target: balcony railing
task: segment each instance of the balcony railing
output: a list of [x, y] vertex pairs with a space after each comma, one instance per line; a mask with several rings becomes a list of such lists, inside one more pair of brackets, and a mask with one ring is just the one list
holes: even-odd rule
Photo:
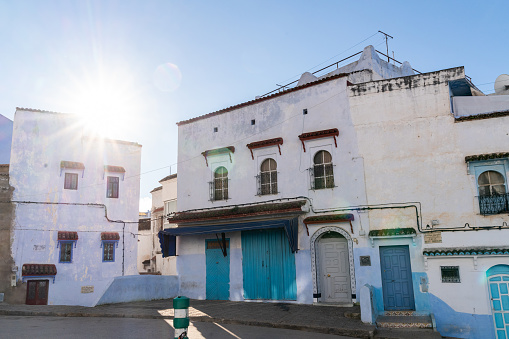
[[509, 193], [504, 194], [495, 195], [487, 196], [478, 196], [479, 200], [480, 214], [484, 215], [488, 215], [504, 213], [509, 213]]

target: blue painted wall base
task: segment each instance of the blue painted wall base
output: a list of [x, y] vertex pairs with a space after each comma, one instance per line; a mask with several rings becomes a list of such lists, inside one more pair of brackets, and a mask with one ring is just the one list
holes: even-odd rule
[[433, 294], [429, 293], [430, 304], [436, 320], [437, 328], [441, 335], [445, 336], [461, 338], [478, 339], [482, 339], [495, 338], [492, 315], [483, 315], [464, 313], [455, 311], [444, 302]]

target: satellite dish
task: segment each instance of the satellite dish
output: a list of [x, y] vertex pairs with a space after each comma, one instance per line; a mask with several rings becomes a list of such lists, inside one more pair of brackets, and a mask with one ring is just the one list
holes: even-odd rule
[[494, 85], [495, 93], [498, 95], [509, 95], [509, 75], [505, 74], [500, 74], [497, 78]]

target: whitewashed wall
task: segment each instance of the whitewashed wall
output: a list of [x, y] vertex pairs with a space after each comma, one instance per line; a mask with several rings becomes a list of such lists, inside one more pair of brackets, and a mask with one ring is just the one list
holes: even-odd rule
[[[469, 173], [465, 161], [465, 156], [501, 152], [507, 152], [509, 117], [456, 122], [451, 111], [448, 81], [464, 78], [464, 69], [460, 67], [411, 77], [386, 80], [351, 86], [349, 93], [352, 117], [358, 137], [360, 157], [364, 158], [367, 199], [370, 204], [395, 203], [420, 205], [422, 226], [431, 225], [431, 220], [438, 220], [437, 228], [462, 228], [467, 223], [472, 227], [498, 225], [509, 221], [507, 215], [483, 216], [479, 214], [477, 183], [474, 175]], [[509, 264], [509, 256], [491, 256], [479, 258], [478, 267], [474, 269], [473, 258], [429, 258], [425, 268], [422, 248], [487, 247], [507, 246], [508, 230], [474, 232], [442, 232], [442, 243], [424, 244], [424, 237], [418, 236], [414, 250], [417, 255], [411, 256], [413, 275], [427, 279], [430, 295], [420, 300], [436, 314], [438, 328], [443, 335], [480, 338], [492, 331], [492, 321], [486, 279], [486, 270], [496, 264]], [[372, 228], [391, 228], [395, 224], [405, 227], [416, 227], [415, 214], [406, 216], [397, 212], [375, 211], [369, 213]], [[440, 266], [459, 266], [461, 283], [442, 283]], [[382, 283], [372, 279], [371, 284], [380, 289]]]
[[[17, 203], [13, 234], [12, 250], [15, 263], [18, 267], [18, 284], [21, 279], [21, 268], [24, 263], [55, 264], [58, 272], [54, 284], [50, 282], [48, 304], [69, 304], [91, 306], [96, 302], [114, 277], [122, 275], [122, 264], [126, 275], [136, 274], [139, 185], [141, 146], [134, 143], [85, 138], [74, 115], [24, 110], [15, 112], [10, 172], [11, 185], [15, 188], [12, 200], [24, 202]], [[79, 239], [73, 251], [73, 263], [59, 263], [58, 231], [77, 231]], [[115, 262], [102, 263], [101, 232], [119, 232], [120, 240], [115, 251]], [[108, 175], [120, 176], [119, 185], [119, 198], [106, 198], [106, 179]], [[65, 171], [78, 173], [78, 190], [64, 190]], [[60, 161], [82, 162], [86, 170], [60, 170]], [[104, 165], [122, 166], [126, 169], [125, 177], [120, 173], [104, 173]], [[94, 286], [94, 293], [81, 293], [81, 286]]]
[[[191, 209], [226, 206], [247, 203], [258, 203], [274, 199], [308, 197], [316, 210], [362, 205], [366, 203], [363, 160], [359, 158], [356, 132], [351, 121], [347, 93], [346, 78], [339, 78], [228, 112], [199, 120], [179, 126], [179, 162], [187, 165], [178, 172], [178, 210], [183, 211]], [[214, 237], [204, 236], [182, 236], [178, 238], [178, 261], [177, 268], [181, 282], [180, 294], [193, 298], [205, 299], [206, 278], [205, 273], [205, 240]], [[299, 250], [295, 256], [296, 263], [297, 303], [313, 303], [313, 289], [310, 254], [310, 239], [316, 227], [310, 227], [309, 236], [300, 217], [299, 230]], [[326, 150], [331, 153], [334, 165], [334, 178], [336, 187], [332, 189], [311, 190], [309, 170], [313, 163], [313, 156], [320, 150]], [[230, 299], [243, 301], [242, 254], [240, 232], [226, 234], [230, 241]], [[260, 170], [261, 163], [270, 156], [277, 162], [279, 193], [274, 195], [257, 196], [256, 176]], [[229, 200], [209, 202], [209, 183], [213, 177], [213, 171], [220, 166], [225, 166], [229, 173]], [[323, 130], [338, 127], [337, 148], [332, 137], [305, 141], [305, 153], [298, 137], [302, 133]], [[254, 160], [245, 144], [281, 136], [284, 141], [279, 155], [277, 145], [253, 150]], [[209, 156], [207, 165], [201, 153], [207, 150], [234, 145], [235, 150], [230, 159], [229, 155]], [[360, 227], [356, 219], [352, 237], [356, 238]], [[350, 232], [350, 225], [340, 225]], [[303, 115], [303, 108], [308, 110], [307, 115]], [[214, 127], [218, 127], [218, 132], [213, 131]], [[365, 224], [365, 229], [369, 229], [369, 224]], [[254, 118], [255, 126], [250, 123]]]

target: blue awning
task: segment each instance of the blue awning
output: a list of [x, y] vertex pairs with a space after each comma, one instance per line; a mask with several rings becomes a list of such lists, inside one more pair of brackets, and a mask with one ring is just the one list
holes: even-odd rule
[[[288, 219], [263, 220], [250, 222], [236, 222], [207, 225], [193, 226], [182, 226], [175, 228], [171, 228], [165, 229], [159, 232], [160, 240], [163, 235], [173, 237], [178, 236], [204, 234], [229, 233], [230, 232], [252, 230], [258, 229], [279, 228], [284, 228], [289, 241], [292, 252], [298, 251], [298, 217]], [[163, 242], [161, 242], [162, 250], [164, 254]]]

